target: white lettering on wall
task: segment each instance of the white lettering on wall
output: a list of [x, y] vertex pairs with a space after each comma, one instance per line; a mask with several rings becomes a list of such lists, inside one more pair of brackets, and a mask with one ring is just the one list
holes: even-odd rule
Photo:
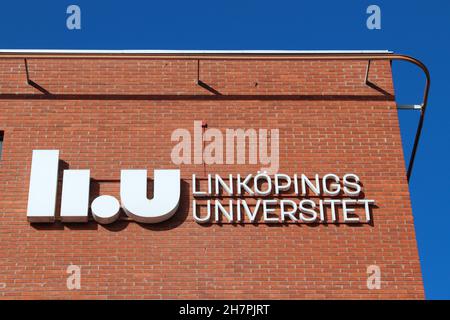
[[[120, 196], [124, 212], [136, 221], [144, 223], [156, 223], [169, 219], [177, 210], [180, 197], [180, 172], [177, 168], [172, 170], [154, 170], [154, 199], [147, 199], [147, 170], [121, 170]], [[33, 150], [28, 201], [27, 217], [30, 222], [53, 222], [55, 218], [56, 195], [59, 157], [59, 150]], [[61, 206], [61, 222], [86, 222], [88, 218], [90, 175], [89, 170], [64, 170]], [[119, 216], [119, 205], [117, 199], [111, 196], [101, 196], [93, 201], [91, 208], [94, 218], [97, 222], [105, 224], [114, 222]]]

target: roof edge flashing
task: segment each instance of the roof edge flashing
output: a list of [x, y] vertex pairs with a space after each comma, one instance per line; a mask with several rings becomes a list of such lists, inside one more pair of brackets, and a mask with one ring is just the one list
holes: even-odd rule
[[157, 55], [162, 54], [185, 55], [193, 54], [198, 55], [219, 55], [223, 54], [250, 55], [302, 55], [351, 54], [392, 54], [394, 51], [384, 50], [83, 50], [61, 49], [0, 49], [0, 53], [7, 54], [142, 54]]

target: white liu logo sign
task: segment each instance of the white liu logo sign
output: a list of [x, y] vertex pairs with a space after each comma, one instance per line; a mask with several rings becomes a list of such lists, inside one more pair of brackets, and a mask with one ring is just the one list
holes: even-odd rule
[[[106, 224], [114, 222], [119, 216], [121, 206], [128, 216], [141, 223], [157, 223], [168, 219], [177, 211], [180, 197], [180, 170], [154, 170], [154, 199], [147, 199], [147, 170], [121, 170], [120, 189], [120, 203], [114, 196], [102, 195], [93, 200], [91, 207], [93, 217], [98, 223]], [[56, 199], [58, 179], [59, 150], [33, 150], [27, 212], [28, 222], [55, 222]], [[88, 217], [90, 182], [90, 170], [64, 170], [63, 177], [60, 218], [62, 222], [88, 222]]]

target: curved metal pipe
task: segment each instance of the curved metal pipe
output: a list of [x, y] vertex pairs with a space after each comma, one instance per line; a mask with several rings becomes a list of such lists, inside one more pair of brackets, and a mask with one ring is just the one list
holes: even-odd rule
[[419, 60], [409, 56], [391, 53], [338, 53], [334, 52], [326, 53], [281, 53], [274, 54], [260, 53], [238, 53], [234, 54], [226, 53], [206, 53], [202, 54], [196, 53], [179, 53], [175, 54], [157, 53], [148, 54], [136, 53], [116, 54], [118, 53], [42, 53], [38, 52], [28, 53], [0, 53], [0, 59], [15, 59], [20, 58], [24, 59], [28, 58], [39, 59], [139, 59], [172, 59], [203, 60], [273, 60], [275, 61], [282, 60], [288, 61], [295, 60], [375, 60], [404, 61], [409, 62], [419, 67], [424, 73], [426, 77], [426, 81], [422, 103], [421, 114], [415, 136], [412, 152], [407, 171], [407, 178], [409, 182], [411, 176], [415, 158], [423, 126], [428, 100], [429, 90], [431, 81], [429, 72], [426, 66]]

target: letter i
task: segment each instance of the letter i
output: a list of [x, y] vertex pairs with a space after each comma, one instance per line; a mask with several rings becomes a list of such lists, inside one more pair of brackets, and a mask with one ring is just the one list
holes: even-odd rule
[[28, 221], [33, 222], [54, 222], [55, 218], [56, 195], [57, 189], [59, 154], [59, 150], [33, 150], [29, 187], [27, 214]]

